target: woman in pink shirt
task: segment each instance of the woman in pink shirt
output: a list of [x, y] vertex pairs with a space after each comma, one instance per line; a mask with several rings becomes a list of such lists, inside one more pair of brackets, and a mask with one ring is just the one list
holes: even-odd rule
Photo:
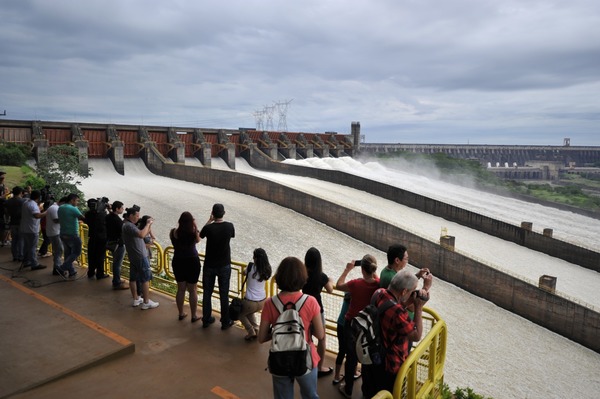
[[[320, 307], [316, 299], [308, 295], [304, 303], [299, 311], [299, 315], [303, 322], [306, 340], [310, 347], [312, 358], [312, 369], [302, 376], [291, 378], [287, 376], [279, 376], [272, 374], [274, 398], [279, 399], [294, 399], [294, 380], [299, 383], [302, 399], [318, 399], [317, 388], [317, 376], [319, 357], [311, 338], [311, 332], [318, 339], [324, 339], [325, 333], [321, 318]], [[286, 257], [279, 265], [274, 277], [280, 291], [277, 295], [283, 304], [296, 303], [304, 294], [300, 291], [307, 281], [308, 275], [305, 265], [300, 259], [293, 257]], [[258, 334], [258, 341], [262, 343], [271, 340], [271, 327], [277, 320], [279, 313], [271, 298], [267, 298], [261, 316], [261, 322]]]

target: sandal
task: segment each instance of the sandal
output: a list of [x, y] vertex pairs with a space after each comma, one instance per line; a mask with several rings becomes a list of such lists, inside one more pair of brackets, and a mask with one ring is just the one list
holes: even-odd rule
[[194, 323], [201, 319], [201, 317], [192, 317], [191, 319], [191, 323]]
[[332, 380], [332, 384], [335, 385], [336, 385], [343, 381], [344, 379], [344, 375], [342, 374], [339, 379], [335, 379], [335, 378]]
[[251, 341], [257, 338], [257, 335], [255, 334], [251, 335], [250, 333], [243, 338], [247, 341]]
[[353, 377], [355, 381], [356, 380], [360, 378], [361, 378], [362, 374], [361, 371], [357, 371], [354, 375]]
[[186, 318], [187, 316], [187, 314], [186, 313], [182, 313], [184, 314], [180, 314], [178, 317], [179, 322], [180, 321]]

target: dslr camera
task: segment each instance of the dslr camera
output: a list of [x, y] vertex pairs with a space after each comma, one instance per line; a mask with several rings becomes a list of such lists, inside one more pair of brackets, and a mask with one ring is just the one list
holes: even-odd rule
[[107, 208], [109, 203], [109, 199], [106, 197], [102, 197], [100, 198], [92, 199], [88, 200], [88, 207], [91, 211], [100, 212], [98, 213], [104, 212]]

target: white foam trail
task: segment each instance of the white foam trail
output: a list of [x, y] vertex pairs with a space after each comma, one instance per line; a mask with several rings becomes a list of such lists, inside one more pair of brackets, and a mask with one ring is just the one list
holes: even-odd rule
[[[448, 346], [444, 380], [451, 386], [471, 387], [478, 393], [496, 398], [596, 398], [600, 388], [600, 355], [443, 281], [435, 280], [429, 307], [438, 312], [448, 324]], [[225, 203], [226, 218], [236, 225], [236, 238], [232, 240], [232, 255], [235, 260], [249, 261], [254, 248], [260, 246], [266, 249], [272, 264], [276, 266], [283, 257], [291, 255], [303, 259], [305, 251], [312, 246], [318, 247], [323, 256], [325, 272], [335, 281], [341, 273], [346, 262], [367, 253], [373, 254], [382, 266], [386, 263], [384, 253], [290, 210], [250, 196], [216, 188], [180, 181], [154, 175], [147, 170], [141, 160], [125, 159], [125, 177], [117, 174], [109, 160], [89, 159], [94, 170], [92, 178], [84, 180], [81, 188], [88, 198], [106, 196], [113, 200], [121, 200], [128, 206], [135, 203], [142, 207], [142, 212], [156, 217], [155, 231], [161, 244], [166, 245], [168, 230], [175, 225], [180, 212], [190, 210], [200, 225], [207, 221], [213, 202]], [[372, 207], [382, 215], [388, 205], [380, 202], [376, 196], [367, 194]], [[334, 185], [323, 183], [316, 191], [349, 193]], [[248, 169], [241, 158], [236, 158], [237, 169]], [[356, 190], [351, 190], [352, 195], [357, 194]], [[505, 257], [513, 256], [509, 251]]]

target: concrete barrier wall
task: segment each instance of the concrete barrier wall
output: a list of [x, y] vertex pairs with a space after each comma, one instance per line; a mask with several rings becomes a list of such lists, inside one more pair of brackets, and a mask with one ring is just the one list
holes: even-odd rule
[[[569, 243], [559, 240], [504, 222], [485, 216], [433, 199], [382, 183], [338, 171], [326, 170], [273, 162], [260, 167], [270, 171], [295, 175], [310, 177], [350, 187], [377, 195], [382, 198], [387, 199], [480, 231], [572, 263], [600, 272], [600, 253]], [[553, 226], [541, 226], [545, 228], [553, 228]]]
[[[149, 148], [146, 157], [146, 164], [153, 173], [181, 180], [218, 187], [254, 196], [274, 203], [310, 217], [383, 251], [392, 243], [404, 243], [411, 253], [411, 264], [418, 267], [429, 267], [436, 276], [536, 323], [600, 353], [600, 313], [537, 287], [456, 252], [449, 251], [438, 244], [417, 236], [385, 222], [291, 188], [257, 177], [230, 171], [166, 163]], [[363, 254], [349, 254], [349, 256], [359, 256]]]

